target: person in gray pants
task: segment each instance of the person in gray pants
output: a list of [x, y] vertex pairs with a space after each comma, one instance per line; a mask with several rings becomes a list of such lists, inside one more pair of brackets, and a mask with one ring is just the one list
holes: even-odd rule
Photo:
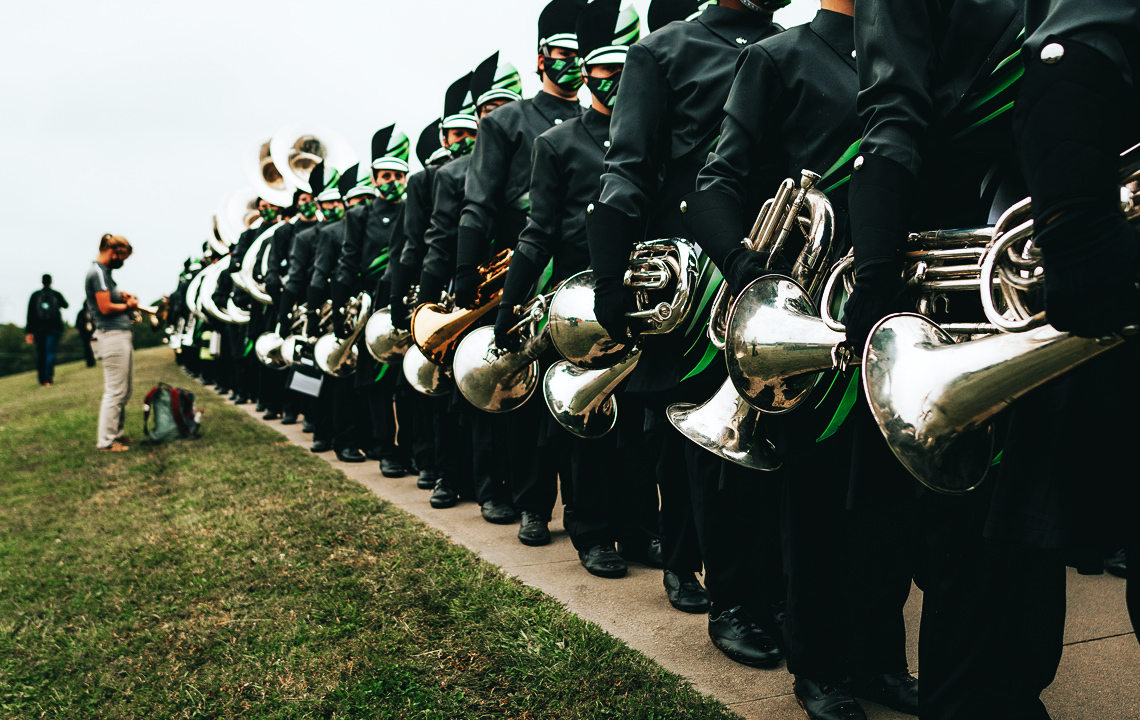
[[131, 313], [138, 305], [137, 297], [119, 290], [112, 276], [112, 271], [121, 267], [134, 250], [124, 237], [106, 234], [100, 239], [99, 254], [86, 275], [85, 286], [87, 311], [94, 327], [92, 346], [95, 356], [102, 362], [104, 371], [104, 391], [98, 424], [97, 447], [100, 451], [117, 452], [128, 450], [130, 439], [123, 434], [126, 404], [131, 396], [133, 364], [133, 352], [131, 330]]

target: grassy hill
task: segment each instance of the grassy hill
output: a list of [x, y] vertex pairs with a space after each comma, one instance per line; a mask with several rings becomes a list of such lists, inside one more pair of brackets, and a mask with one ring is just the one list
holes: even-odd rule
[[141, 441], [141, 397], [159, 380], [196, 390], [206, 413], [204, 439], [103, 455], [93, 449], [102, 373], [74, 363], [60, 367], [55, 387], [41, 389], [29, 373], [0, 379], [0, 718], [726, 718], [734, 716], [649, 660], [542, 594], [517, 582], [355, 483], [330, 466], [191, 382], [171, 363], [169, 350], [158, 348], [139, 353], [127, 431]]

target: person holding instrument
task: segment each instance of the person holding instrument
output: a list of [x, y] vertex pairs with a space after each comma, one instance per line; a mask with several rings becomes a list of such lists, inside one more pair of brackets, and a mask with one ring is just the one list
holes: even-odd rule
[[112, 276], [112, 271], [120, 268], [133, 251], [129, 242], [121, 236], [106, 234], [100, 240], [99, 253], [85, 279], [87, 312], [95, 328], [92, 340], [92, 347], [96, 357], [104, 364], [104, 391], [99, 418], [96, 447], [103, 452], [121, 452], [129, 449], [130, 439], [124, 436], [125, 407], [131, 396], [133, 357], [131, 329], [131, 311], [139, 306], [135, 295], [119, 290]]

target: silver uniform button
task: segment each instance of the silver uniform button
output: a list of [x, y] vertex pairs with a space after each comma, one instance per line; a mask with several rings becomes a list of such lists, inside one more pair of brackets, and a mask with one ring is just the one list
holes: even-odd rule
[[607, 140], [605, 141], [604, 141], [603, 145], [605, 148], [609, 148], [611, 145], [611, 141]]
[[688, 209], [687, 203], [686, 201], [682, 201], [680, 205], [680, 210], [683, 214], [687, 212], [687, 207]]
[[558, 125], [562, 124], [563, 120], [559, 118], [554, 120], [555, 125]]
[[594, 204], [590, 203], [587, 208], [587, 214], [592, 214], [594, 211]]
[[383, 223], [387, 224], [390, 222], [390, 218], [386, 217], [383, 218]]
[[747, 44], [747, 39], [743, 37], [738, 37], [736, 40], [737, 43], [743, 45]]
[[1046, 64], [1054, 64], [1058, 62], [1063, 58], [1064, 52], [1064, 47], [1058, 43], [1050, 43], [1042, 48], [1040, 56], [1041, 60]]
[[851, 55], [852, 59], [856, 59], [857, 53], [856, 49], [851, 52]]
[[855, 170], [860, 170], [864, 163], [864, 157], [860, 155], [855, 160], [853, 166]]

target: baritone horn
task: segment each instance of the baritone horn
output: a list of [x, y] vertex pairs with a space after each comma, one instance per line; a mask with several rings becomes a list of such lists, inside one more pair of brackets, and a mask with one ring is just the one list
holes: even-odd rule
[[450, 308], [434, 303], [420, 305], [413, 313], [411, 323], [412, 336], [416, 345], [428, 360], [440, 366], [449, 366], [458, 343], [478, 321], [498, 306], [513, 251], [507, 248], [476, 269], [482, 279], [477, 291], [474, 309]]
[[588, 439], [599, 438], [611, 431], [616, 426], [618, 406], [614, 391], [634, 369], [640, 357], [640, 349], [635, 345], [617, 364], [601, 369], [583, 369], [564, 359], [552, 364], [545, 374], [543, 382], [544, 397], [549, 410], [560, 425], [576, 436]]
[[[768, 268], [780, 257], [790, 238], [801, 243], [790, 273], [793, 284], [803, 283], [805, 296], [817, 293], [825, 278], [824, 270], [834, 250], [835, 219], [830, 202], [816, 187], [821, 176], [806, 169], [802, 171], [798, 191], [790, 178], [782, 182], [775, 196], [764, 203], [748, 237], [741, 242], [750, 250], [769, 253]], [[705, 404], [675, 403], [668, 408], [667, 416], [676, 429], [695, 443], [724, 459], [754, 470], [769, 471], [780, 468], [774, 445], [767, 438], [761, 413], [742, 396], [729, 377]], [[721, 285], [711, 307], [707, 334], [713, 345], [722, 351], [725, 347], [728, 319], [738, 308], [726, 282]]]
[[402, 369], [405, 377], [411, 387], [421, 394], [430, 397], [437, 397], [445, 395], [452, 390], [447, 369], [428, 360], [416, 345], [412, 344], [406, 351], [402, 365]]
[[371, 356], [377, 361], [383, 364], [391, 363], [404, 355], [412, 343], [412, 339], [410, 331], [398, 329], [394, 326], [390, 308], [385, 307], [379, 309], [370, 316], [364, 328], [364, 345]]
[[356, 342], [363, 331], [371, 309], [371, 299], [368, 293], [362, 292], [350, 299], [338, 313], [339, 317], [333, 318], [333, 324], [340, 323], [344, 332], [343, 338], [333, 330], [319, 337], [314, 346], [314, 358], [319, 369], [326, 374], [336, 377], [347, 377], [355, 371], [357, 358]]
[[[993, 458], [993, 431], [990, 419], [1026, 393], [1124, 342], [1119, 336], [1097, 339], [1082, 338], [1045, 326], [1018, 333], [1004, 333], [958, 344], [951, 335], [924, 316], [909, 313], [889, 316], [876, 325], [867, 342], [862, 381], [873, 415], [893, 453], [918, 480], [931, 489], [946, 494], [963, 494], [983, 483]], [[1140, 327], [1128, 326], [1120, 334], [1134, 336]]]
[[[631, 253], [630, 266], [623, 277], [623, 284], [635, 291], [637, 309], [627, 314], [641, 334], [665, 334], [675, 329], [690, 312], [699, 275], [696, 249], [690, 242], [677, 238], [638, 242]], [[562, 284], [551, 300], [548, 323], [551, 342], [563, 357], [576, 366], [588, 369], [599, 369], [611, 366], [628, 355], [629, 346], [614, 341], [597, 321], [594, 311], [594, 274], [588, 270], [570, 277]]]
[[508, 352], [496, 346], [493, 326], [485, 326], [472, 331], [458, 344], [452, 363], [452, 373], [460, 393], [475, 407], [486, 412], [501, 413], [516, 409], [529, 400], [539, 382], [539, 366], [538, 357], [550, 347], [548, 326], [544, 323], [551, 294], [535, 297], [525, 306], [515, 311], [522, 317], [511, 331], [519, 333], [523, 341], [518, 351]]

